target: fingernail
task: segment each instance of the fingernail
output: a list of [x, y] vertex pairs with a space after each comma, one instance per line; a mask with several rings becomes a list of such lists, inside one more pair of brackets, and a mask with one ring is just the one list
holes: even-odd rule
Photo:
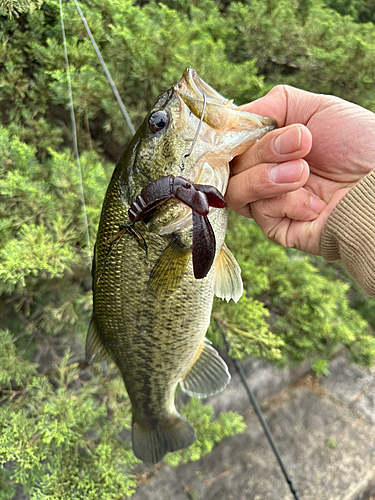
[[301, 177], [303, 170], [303, 164], [301, 160], [296, 160], [288, 162], [282, 163], [275, 166], [271, 169], [269, 174], [272, 181], [279, 184], [286, 183], [291, 183], [298, 182]]
[[301, 131], [300, 127], [294, 127], [287, 130], [278, 136], [274, 141], [274, 148], [277, 153], [282, 154], [286, 154], [291, 153], [300, 149], [301, 141]]

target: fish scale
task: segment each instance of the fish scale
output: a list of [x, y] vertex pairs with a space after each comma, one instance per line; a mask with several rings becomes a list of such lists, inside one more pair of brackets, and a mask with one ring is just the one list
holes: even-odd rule
[[[98, 319], [97, 324], [102, 336], [107, 343], [113, 339], [121, 349], [113, 352], [114, 359], [126, 380], [129, 376], [134, 378], [137, 372], [137, 382], [128, 388], [129, 396], [136, 407], [144, 407], [147, 400], [147, 418], [153, 420], [164, 411], [166, 419], [172, 415], [165, 411], [165, 406], [170, 407], [178, 381], [190, 366], [196, 354], [196, 346], [202, 344], [208, 325], [213, 296], [212, 290], [213, 272], [203, 280], [196, 280], [191, 270], [186, 273], [178, 290], [159, 299], [146, 289], [150, 272], [166, 245], [166, 237], [152, 238], [152, 245], [148, 233], [144, 230], [143, 235], [148, 245], [148, 262], [144, 251], [139, 247], [135, 237], [125, 234], [112, 251], [99, 282], [95, 287], [95, 313]], [[117, 214], [117, 220], [112, 216], [105, 219], [98, 232], [98, 241], [105, 241], [102, 235], [113, 234], [125, 220], [126, 208], [119, 197], [116, 180], [108, 191], [111, 201], [111, 212]], [[103, 267], [108, 254], [108, 244], [101, 245], [97, 243], [97, 272]], [[118, 291], [131, 286], [132, 290], [131, 296], [120, 294]], [[221, 228], [226, 214], [223, 210], [216, 222]], [[218, 230], [218, 247], [221, 247], [225, 233]], [[196, 309], [207, 309], [208, 314], [196, 315]], [[184, 331], [187, 323], [191, 334], [187, 337]], [[157, 363], [164, 368], [156, 369]], [[151, 393], [149, 387], [153, 388]]]
[[[196, 438], [194, 430], [175, 408], [174, 401], [177, 384], [188, 394], [203, 397], [219, 392], [229, 383], [230, 377], [227, 367], [216, 351], [204, 339], [209, 324], [214, 292], [221, 298], [238, 300], [243, 292], [239, 266], [224, 244], [227, 221], [227, 208], [209, 210], [207, 222], [212, 228], [216, 244], [213, 265], [203, 279], [194, 278], [192, 259], [193, 225], [190, 208], [178, 201], [171, 199], [156, 205], [142, 222], [130, 223], [127, 210], [145, 186], [166, 175], [181, 176], [180, 159], [190, 149], [202, 111], [202, 91], [207, 99], [202, 128], [191, 154], [185, 163], [184, 179], [206, 185], [205, 178], [224, 194], [229, 176], [228, 163], [233, 156], [242, 152], [274, 126], [272, 120], [238, 110], [188, 68], [179, 83], [161, 95], [116, 167], [104, 200], [95, 249], [93, 272], [94, 309], [87, 340], [87, 356], [90, 361], [100, 360], [106, 355], [113, 359], [121, 371], [132, 405], [133, 418], [132, 437], [134, 453], [145, 462], [156, 463], [168, 452], [190, 446]], [[202, 246], [200, 252], [211, 251], [212, 241], [208, 247]]]

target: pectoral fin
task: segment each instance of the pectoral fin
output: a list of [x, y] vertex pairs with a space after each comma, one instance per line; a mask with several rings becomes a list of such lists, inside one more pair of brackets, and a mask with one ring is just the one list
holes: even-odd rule
[[104, 347], [99, 337], [94, 317], [92, 317], [91, 320], [86, 341], [86, 358], [89, 363], [105, 361], [108, 357]]
[[172, 291], [177, 288], [185, 272], [191, 253], [190, 249], [182, 245], [178, 238], [175, 237], [166, 248], [157, 261], [150, 275], [148, 286], [149, 290], [153, 292], [157, 297], [161, 297], [166, 291]]
[[188, 372], [180, 381], [181, 388], [186, 394], [200, 398], [204, 398], [215, 394], [223, 390], [228, 385], [231, 377], [227, 365], [215, 349], [211, 346], [209, 341], [206, 338], [202, 344], [199, 356]]
[[243, 293], [243, 283], [241, 277], [241, 270], [236, 260], [233, 255], [224, 243], [214, 265], [216, 266], [215, 272], [214, 293], [220, 298], [225, 299], [228, 303], [231, 298], [236, 302], [240, 299]]

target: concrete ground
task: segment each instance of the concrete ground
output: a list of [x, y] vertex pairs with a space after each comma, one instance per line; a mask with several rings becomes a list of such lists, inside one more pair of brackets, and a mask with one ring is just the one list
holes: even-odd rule
[[[259, 360], [250, 360], [245, 367], [248, 380], [259, 400], [266, 419], [301, 500], [369, 500], [375, 493], [375, 369], [363, 369], [348, 363], [344, 355], [340, 355], [330, 365], [331, 377], [319, 380], [308, 372], [308, 365], [296, 371], [287, 370], [282, 372]], [[209, 400], [217, 411], [233, 410], [243, 413], [248, 429], [241, 435], [225, 440], [215, 447], [212, 453], [199, 461], [175, 468], [162, 464], [139, 474], [139, 487], [133, 500], [292, 500], [293, 496], [287, 485], [255, 414], [249, 406], [248, 398], [232, 365], [233, 380], [227, 390]]]

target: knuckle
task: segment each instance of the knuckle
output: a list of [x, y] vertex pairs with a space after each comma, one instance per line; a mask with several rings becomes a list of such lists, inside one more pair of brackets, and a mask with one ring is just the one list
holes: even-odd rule
[[266, 194], [271, 193], [275, 191], [275, 185], [272, 181], [269, 174], [270, 167], [268, 165], [258, 169], [258, 174], [256, 179], [256, 187], [259, 198], [262, 198]]
[[258, 164], [264, 163], [269, 161], [270, 157], [272, 157], [275, 155], [272, 153], [271, 144], [275, 137], [275, 131], [273, 131], [268, 133], [259, 140], [251, 149], [252, 153], [253, 153], [254, 161]]
[[279, 219], [268, 232], [267, 237], [273, 241], [280, 244], [285, 247], [288, 247], [288, 241], [287, 237], [288, 233], [288, 228], [291, 222], [285, 219]]
[[248, 198], [255, 202], [262, 198], [262, 194], [266, 188], [266, 180], [264, 175], [262, 169], [254, 168], [250, 168], [243, 177], [243, 181], [241, 185], [241, 191], [244, 190], [247, 194]]
[[297, 243], [293, 233], [292, 232], [291, 227], [291, 223], [286, 234], [285, 239], [285, 247], [288, 248], [293, 248], [297, 249], [299, 245]]
[[296, 89], [292, 86], [283, 84], [279, 84], [274, 87], [269, 91], [268, 95], [275, 97], [282, 96], [287, 100], [290, 96]]
[[270, 95], [282, 93], [285, 93], [285, 88], [288, 86], [283, 84], [278, 84], [271, 89], [268, 94]]

